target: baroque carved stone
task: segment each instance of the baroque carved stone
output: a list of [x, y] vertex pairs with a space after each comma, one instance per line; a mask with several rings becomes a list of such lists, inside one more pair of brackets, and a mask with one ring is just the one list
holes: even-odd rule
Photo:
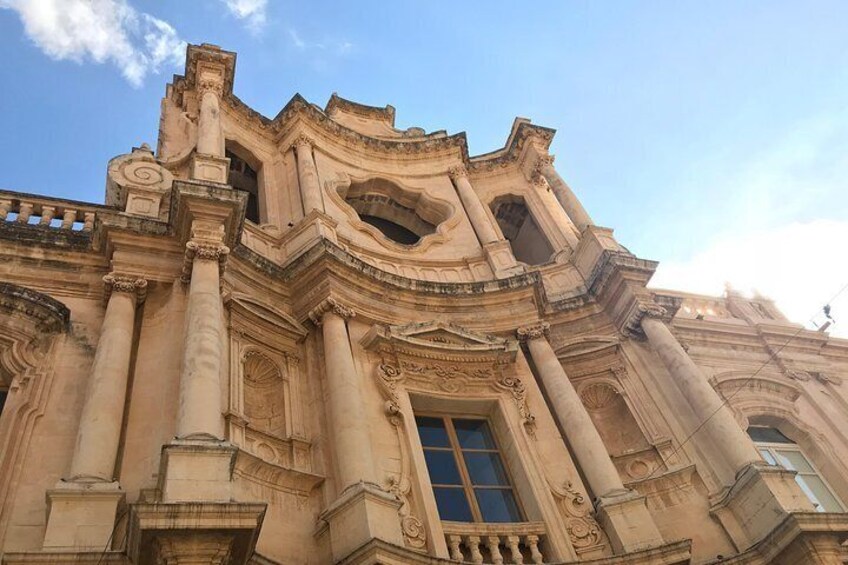
[[220, 273], [223, 273], [230, 250], [229, 247], [218, 242], [190, 240], [186, 244], [186, 249], [181, 277], [181, 281], [185, 283], [189, 282], [191, 278], [192, 266], [195, 259], [199, 260], [218, 261]]
[[107, 301], [113, 293], [130, 293], [135, 294], [138, 302], [143, 302], [146, 296], [147, 284], [147, 280], [134, 276], [114, 273], [103, 276], [103, 281], [105, 285], [105, 297]]
[[333, 297], [329, 297], [321, 302], [309, 312], [308, 317], [317, 326], [321, 325], [323, 316], [327, 313], [331, 313], [343, 318], [348, 319], [355, 316], [355, 311], [341, 303], [340, 301]]
[[460, 165], [453, 167], [449, 170], [449, 176], [453, 179], [463, 178], [468, 176], [468, 172], [465, 166]]
[[541, 322], [531, 326], [522, 327], [517, 329], [516, 334], [519, 340], [523, 342], [530, 340], [544, 338], [548, 335], [551, 326], [546, 322]]
[[606, 383], [600, 382], [589, 384], [582, 389], [580, 393], [581, 400], [588, 410], [597, 410], [605, 407], [615, 400], [619, 393], [614, 387]]

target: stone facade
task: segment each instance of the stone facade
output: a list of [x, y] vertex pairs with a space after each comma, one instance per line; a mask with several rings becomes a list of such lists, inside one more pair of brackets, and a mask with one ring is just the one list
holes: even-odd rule
[[[108, 164], [105, 206], [0, 190], [0, 388], [7, 396], [0, 418], [0, 552], [2, 563], [269, 564], [604, 563], [842, 564], [846, 559], [848, 462], [848, 342], [788, 322], [767, 298], [746, 298], [730, 290], [721, 298], [646, 289], [657, 263], [636, 257], [616, 241], [610, 229], [597, 226], [556, 170], [548, 150], [554, 131], [517, 118], [503, 150], [470, 157], [464, 135], [394, 128], [394, 107], [368, 107], [333, 96], [323, 111], [296, 95], [273, 120], [259, 115], [232, 94], [236, 55], [211, 45], [189, 46], [185, 74], [174, 78], [163, 99], [158, 148], [139, 147]], [[438, 463], [447, 452], [463, 482], [451, 483]], [[471, 428], [490, 437], [482, 448], [466, 446]], [[467, 506], [474, 519], [443, 519]], [[494, 483], [476, 477], [498, 468]], [[431, 433], [451, 430], [443, 445]], [[492, 506], [489, 495], [514, 501]]]

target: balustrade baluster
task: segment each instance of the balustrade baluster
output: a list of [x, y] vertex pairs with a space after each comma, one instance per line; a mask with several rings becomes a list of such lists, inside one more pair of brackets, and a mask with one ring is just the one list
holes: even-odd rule
[[34, 205], [28, 202], [21, 202], [19, 208], [17, 219], [16, 221], [19, 223], [25, 224], [29, 222], [28, 221], [32, 213]]
[[507, 536], [507, 544], [510, 550], [512, 559], [512, 563], [519, 565], [523, 565], [523, 557], [520, 550], [519, 545], [520, 538], [517, 536]]
[[448, 535], [448, 541], [450, 552], [450, 556], [452, 560], [457, 561], [464, 561], [464, 557], [460, 548], [460, 545], [462, 540], [461, 536], [457, 535]]
[[49, 226], [51, 222], [55, 215], [55, 207], [51, 206], [42, 206], [40, 225]]
[[483, 557], [480, 551], [479, 546], [481, 539], [479, 536], [467, 536], [466, 540], [471, 556], [471, 560], [475, 565], [479, 565], [483, 563]]
[[62, 229], [72, 229], [77, 215], [77, 211], [72, 209], [65, 209], [63, 214]]
[[527, 535], [525, 539], [526, 543], [529, 548], [534, 565], [543, 565], [543, 557], [538, 547], [539, 539], [538, 535]]
[[497, 536], [487, 536], [486, 540], [487, 546], [491, 555], [491, 560], [494, 565], [502, 565], [504, 561], [499, 548], [500, 538]]

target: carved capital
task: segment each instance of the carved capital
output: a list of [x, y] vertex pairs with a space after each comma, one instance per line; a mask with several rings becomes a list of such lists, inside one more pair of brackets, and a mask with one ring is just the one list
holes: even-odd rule
[[116, 273], [111, 273], [103, 277], [103, 281], [105, 286], [105, 298], [107, 302], [113, 293], [130, 293], [135, 295], [138, 303], [143, 302], [146, 296], [147, 284], [147, 280], [135, 276]]
[[624, 334], [638, 338], [643, 335], [641, 324], [645, 318], [655, 319], [668, 321], [670, 317], [668, 310], [657, 304], [640, 302], [633, 308], [628, 320], [625, 324]]
[[464, 165], [460, 165], [451, 168], [448, 173], [452, 180], [456, 180], [460, 178], [467, 178], [468, 172]]
[[222, 78], [215, 76], [204, 76], [197, 81], [196, 90], [200, 99], [208, 92], [211, 92], [220, 98], [223, 90], [223, 82]]
[[522, 327], [517, 329], [516, 333], [518, 340], [524, 342], [530, 340], [544, 338], [549, 334], [550, 325], [546, 322], [540, 322], [540, 323], [529, 326]]
[[552, 155], [541, 155], [537, 160], [533, 167], [533, 170], [531, 175], [531, 179], [534, 185], [541, 187], [547, 186], [547, 181], [545, 177], [544, 170], [553, 164], [555, 157]]
[[355, 312], [350, 308], [344, 305], [335, 298], [331, 297], [324, 300], [309, 312], [308, 317], [315, 325], [321, 325], [324, 315], [328, 313], [334, 314], [344, 319], [355, 317]]
[[290, 148], [297, 149], [303, 147], [311, 149], [314, 145], [313, 139], [304, 134], [300, 134], [294, 139], [290, 145]]
[[186, 249], [181, 278], [182, 282], [187, 282], [191, 279], [192, 265], [195, 260], [199, 260], [218, 261], [220, 272], [223, 272], [230, 249], [221, 243], [215, 242], [204, 242], [192, 240], [186, 243]]

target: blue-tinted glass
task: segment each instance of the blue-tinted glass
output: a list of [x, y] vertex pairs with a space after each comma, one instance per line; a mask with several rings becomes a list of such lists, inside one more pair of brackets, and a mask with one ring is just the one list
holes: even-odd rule
[[468, 470], [472, 485], [496, 485], [509, 486], [509, 482], [497, 452], [463, 452], [464, 459]]
[[440, 518], [442, 520], [465, 522], [472, 522], [473, 519], [467, 498], [462, 488], [452, 488], [434, 487], [434, 493]]
[[496, 449], [494, 441], [485, 420], [470, 420], [454, 419], [453, 422], [461, 449]]
[[482, 516], [484, 522], [518, 522], [522, 521], [520, 513], [512, 491], [507, 489], [475, 489], [476, 497]]
[[425, 448], [424, 453], [432, 485], [433, 484], [461, 485], [462, 483], [455, 459], [452, 451], [446, 451], [426, 450]]
[[775, 428], [750, 426], [747, 431], [747, 432], [753, 441], [758, 442], [780, 443], [793, 444], [795, 443], [785, 436], [785, 435]]
[[416, 416], [416, 422], [423, 447], [450, 447], [448, 436], [442, 418], [437, 418]]

